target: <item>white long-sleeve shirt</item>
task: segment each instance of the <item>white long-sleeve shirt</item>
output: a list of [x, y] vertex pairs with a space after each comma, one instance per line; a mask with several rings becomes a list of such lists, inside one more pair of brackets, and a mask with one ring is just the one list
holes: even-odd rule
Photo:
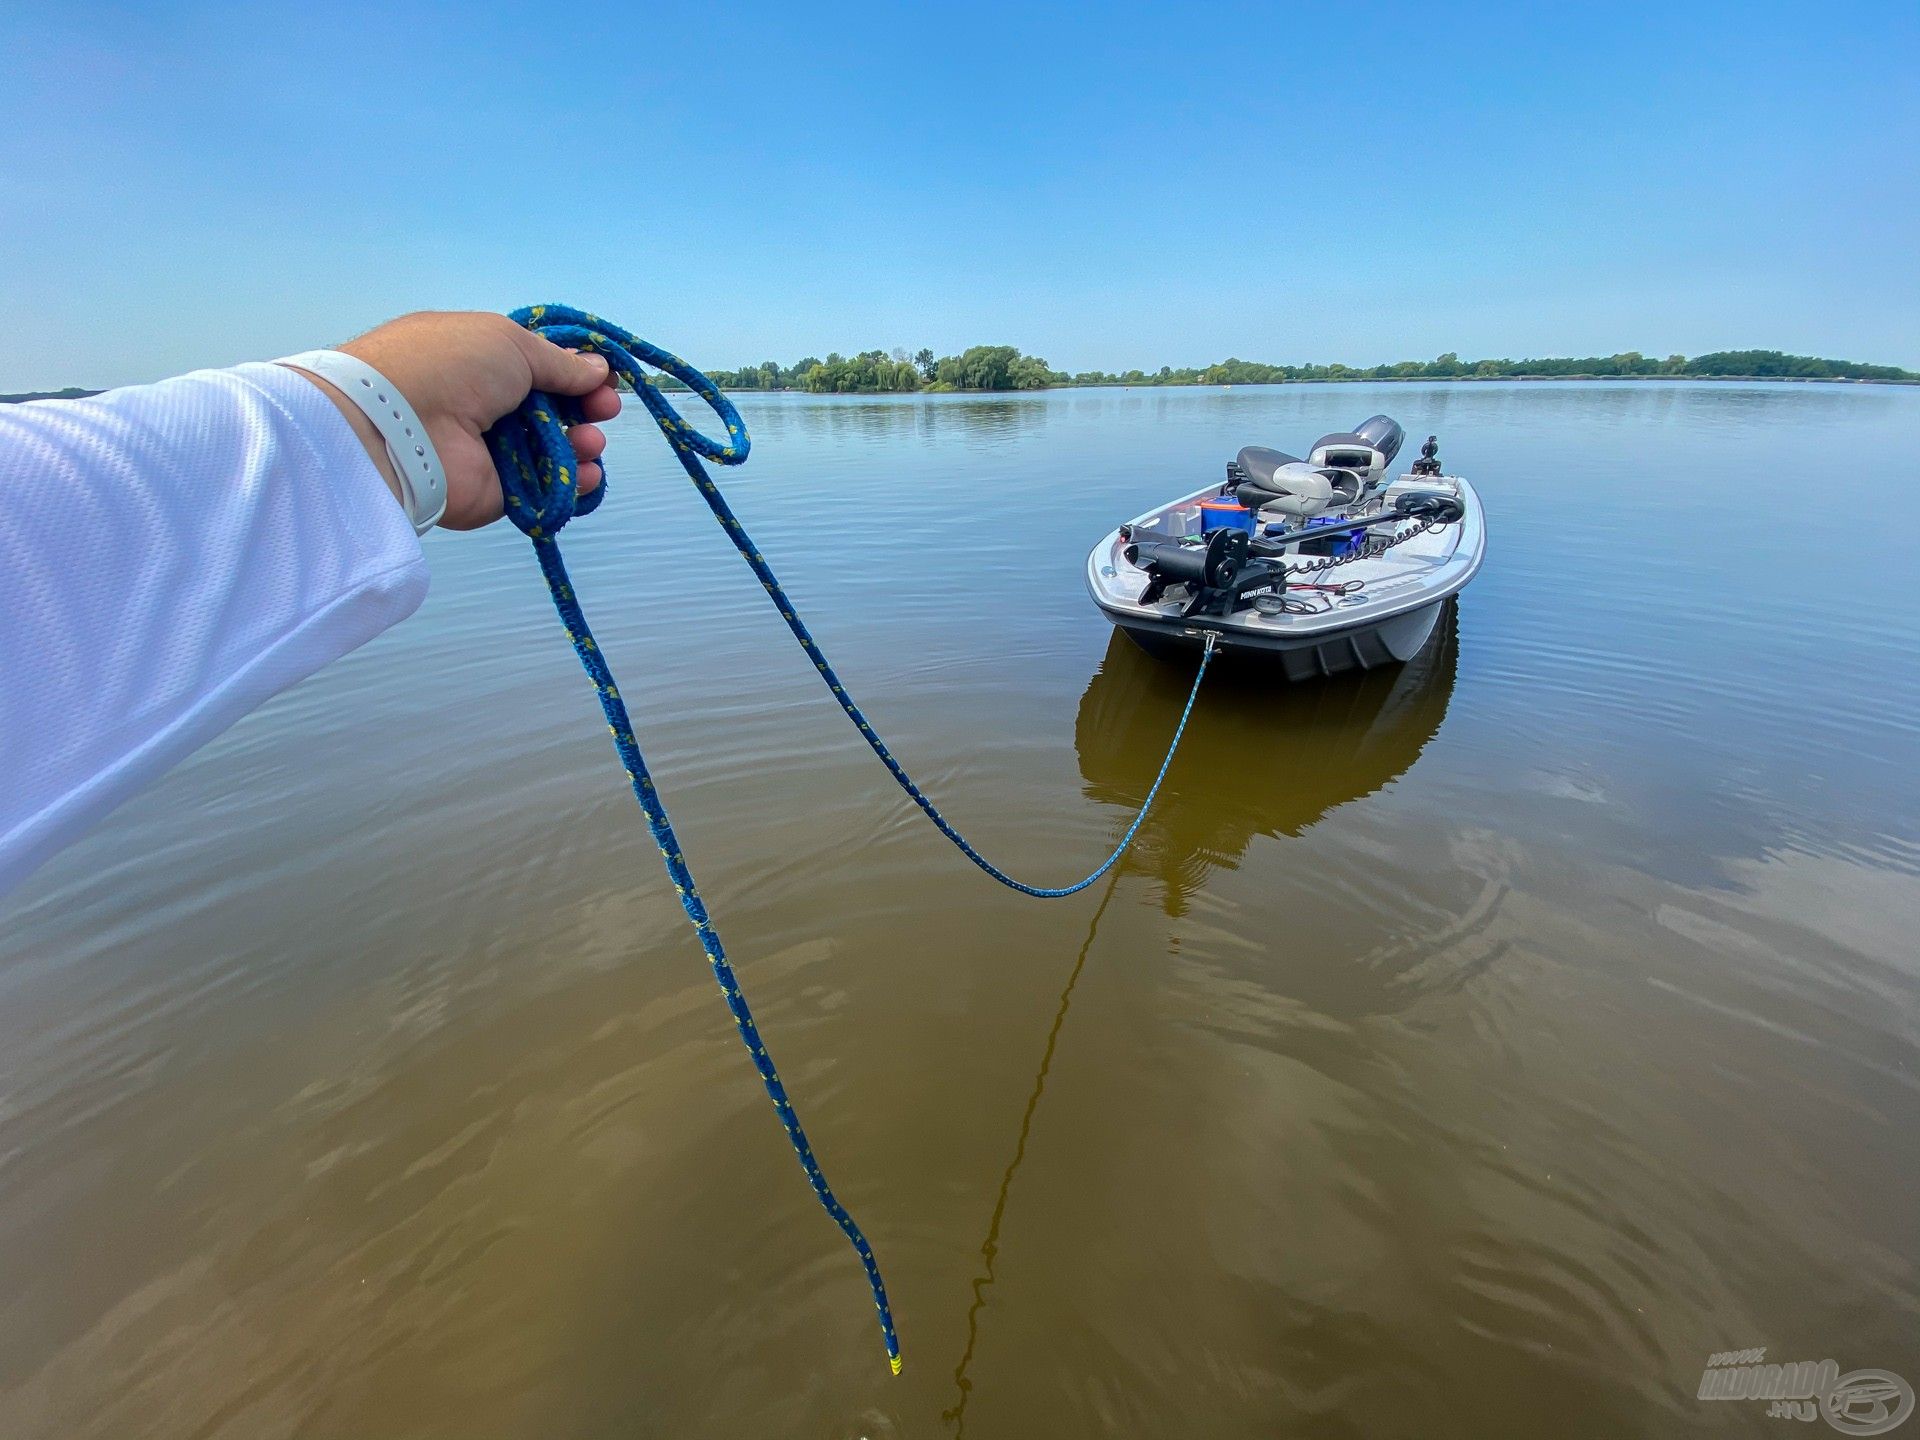
[[316, 385], [282, 366], [250, 363], [77, 400], [0, 405], [0, 894], [129, 796], [258, 705], [411, 614], [424, 598], [428, 577], [421, 546], [353, 429]]

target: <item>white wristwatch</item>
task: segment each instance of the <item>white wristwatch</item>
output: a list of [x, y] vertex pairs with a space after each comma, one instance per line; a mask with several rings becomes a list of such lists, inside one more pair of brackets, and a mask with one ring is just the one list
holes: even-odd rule
[[275, 362], [321, 376], [347, 396], [374, 424], [382, 436], [401, 487], [403, 507], [419, 536], [434, 528], [446, 510], [448, 490], [445, 471], [421, 421], [405, 397], [376, 369], [355, 357], [335, 350], [313, 350], [281, 358]]

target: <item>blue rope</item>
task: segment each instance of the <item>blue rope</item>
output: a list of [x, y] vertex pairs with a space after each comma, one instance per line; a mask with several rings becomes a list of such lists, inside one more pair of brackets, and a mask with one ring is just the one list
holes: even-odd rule
[[[891, 1368], [898, 1375], [902, 1361], [884, 1282], [866, 1237], [830, 1188], [764, 1043], [691, 874], [642, 754], [615, 680], [590, 630], [562, 560], [557, 534], [573, 516], [589, 514], [603, 501], [606, 483], [584, 497], [577, 493], [577, 460], [564, 429], [581, 418], [575, 401], [534, 391], [517, 411], [499, 420], [485, 436], [503, 483], [507, 517], [530, 538], [557, 611], [600, 700], [615, 746], [678, 896], [695, 930], [735, 1022], [815, 1195], [859, 1255], [871, 1287]], [[981, 855], [945, 817], [905, 771], [854, 702], [772, 571], [701, 462], [738, 465], [747, 459], [751, 441], [734, 406], [705, 375], [673, 355], [596, 316], [560, 305], [537, 305], [513, 312], [511, 319], [562, 347], [601, 354], [645, 405], [732, 543], [748, 563], [836, 700], [902, 789], [964, 856], [1001, 883], [1029, 896], [1058, 899], [1082, 891], [1108, 872], [1133, 841], [1161, 787], [1188, 722], [1216, 642], [1209, 632], [1198, 671], [1164, 760], [1138, 812], [1113, 851], [1085, 878], [1061, 888], [1035, 887], [1011, 877]], [[643, 364], [677, 378], [705, 401], [727, 427], [725, 444], [694, 430], [650, 381]]]

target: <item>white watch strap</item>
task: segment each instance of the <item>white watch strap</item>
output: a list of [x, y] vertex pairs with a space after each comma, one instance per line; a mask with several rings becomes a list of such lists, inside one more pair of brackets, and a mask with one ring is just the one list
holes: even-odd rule
[[436, 525], [446, 510], [448, 492], [445, 471], [421, 421], [405, 397], [377, 369], [354, 357], [335, 350], [315, 350], [284, 357], [276, 363], [304, 370], [325, 379], [350, 398], [380, 431], [401, 486], [403, 505], [418, 535], [423, 535]]

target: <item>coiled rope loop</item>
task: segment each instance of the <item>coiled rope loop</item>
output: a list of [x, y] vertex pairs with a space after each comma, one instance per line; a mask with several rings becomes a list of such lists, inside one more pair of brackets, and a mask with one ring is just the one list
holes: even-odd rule
[[[600, 699], [615, 746], [684, 909], [692, 923], [738, 1029], [815, 1195], [857, 1251], [871, 1287], [891, 1368], [900, 1373], [900, 1351], [882, 1275], [863, 1232], [833, 1194], [785, 1090], [696, 886], [640, 749], [618, 688], [584, 616], [561, 557], [556, 535], [573, 518], [596, 510], [607, 491], [606, 481], [584, 498], [577, 491], [578, 462], [564, 428], [580, 419], [578, 402], [534, 391], [517, 411], [499, 420], [486, 437], [504, 488], [507, 517], [531, 539], [559, 616]], [[592, 314], [559, 305], [537, 305], [513, 312], [511, 319], [563, 347], [600, 354], [644, 404], [726, 534], [755, 574], [835, 699], [898, 784], [947, 839], [984, 872], [1018, 892], [1040, 898], [1062, 898], [1086, 889], [1111, 869], [1134, 840], [1166, 777], [1214, 652], [1215, 636], [1209, 633], [1195, 679], [1163, 762], [1138, 812], [1112, 852], [1086, 877], [1066, 887], [1037, 887], [1011, 877], [980, 854], [925, 795], [881, 740], [800, 618], [794, 605], [701, 462], [737, 465], [747, 459], [751, 441], [734, 405], [706, 376], [677, 357]], [[726, 427], [727, 441], [717, 441], [695, 430], [654, 386], [643, 365], [675, 377], [704, 400]]]

